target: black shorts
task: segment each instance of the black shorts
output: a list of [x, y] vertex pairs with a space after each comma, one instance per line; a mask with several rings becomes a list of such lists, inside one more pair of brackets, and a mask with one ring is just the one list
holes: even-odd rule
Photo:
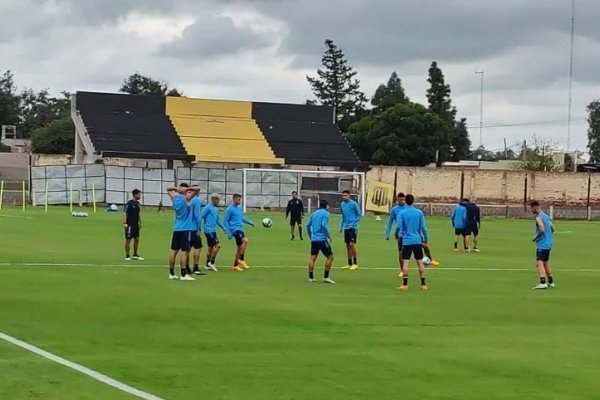
[[291, 216], [290, 219], [290, 226], [296, 226], [294, 225], [302, 226], [302, 217], [300, 216]]
[[402, 257], [404, 260], [408, 260], [414, 255], [415, 260], [422, 260], [423, 258], [423, 249], [422, 244], [419, 244], [415, 245], [404, 245], [402, 249]]
[[467, 236], [467, 233], [465, 228], [454, 228], [455, 236]]
[[402, 237], [398, 237], [397, 240], [397, 245], [399, 254], [400, 253], [402, 253], [403, 246], [402, 243], [403, 242]]
[[550, 254], [551, 250], [549, 249], [537, 249], [536, 252], [536, 260], [539, 261], [548, 262], [550, 258]]
[[191, 237], [193, 233], [190, 231], [174, 231], [172, 236], [171, 249], [174, 251], [184, 251], [186, 252], [190, 250], [191, 246]]
[[203, 246], [202, 240], [200, 236], [198, 235], [198, 231], [191, 231], [191, 241], [190, 245], [195, 249], [201, 249]]
[[316, 256], [321, 252], [325, 257], [329, 257], [333, 255], [333, 252], [329, 242], [327, 241], [314, 241], [312, 242], [311, 243], [311, 256]]
[[356, 229], [351, 228], [349, 229], [345, 229], [344, 232], [344, 239], [346, 244], [353, 243], [357, 244], [357, 233]]
[[216, 232], [212, 232], [214, 233], [205, 233], [205, 236], [208, 248], [209, 247], [213, 247], [219, 244], [220, 243]]
[[472, 235], [477, 236], [479, 235], [479, 228], [477, 223], [475, 222], [469, 222], [468, 224], [467, 222], [467, 226], [465, 229], [466, 236]]
[[140, 236], [140, 230], [139, 226], [135, 225], [128, 225], [128, 227], [124, 229], [125, 233], [125, 239], [129, 240], [132, 239], [139, 238]]
[[243, 241], [243, 240], [245, 237], [245, 233], [242, 231], [235, 231], [232, 236], [235, 240], [237, 246], [238, 246], [242, 245]]

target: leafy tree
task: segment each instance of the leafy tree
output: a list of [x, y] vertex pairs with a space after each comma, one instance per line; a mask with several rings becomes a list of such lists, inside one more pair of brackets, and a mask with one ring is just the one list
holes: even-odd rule
[[363, 159], [377, 164], [388, 165], [400, 165], [423, 166], [435, 161], [438, 149], [449, 146], [452, 132], [449, 126], [436, 115], [421, 105], [412, 103], [395, 105], [377, 116], [368, 117], [352, 125], [348, 137], [351, 144], [357, 148]]
[[17, 91], [12, 72], [9, 70], [1, 74], [0, 75], [0, 125], [17, 125], [19, 121], [19, 101]]
[[12, 151], [11, 147], [0, 142], [0, 153], [8, 153]]
[[63, 117], [63, 118], [56, 120], [45, 126], [38, 129], [32, 133], [32, 149], [34, 153], [51, 154], [72, 154], [74, 149], [75, 131], [74, 125], [70, 117]]
[[176, 88], [169, 88], [168, 83], [157, 81], [150, 77], [135, 73], [125, 79], [119, 91], [125, 93], [139, 95], [178, 96], [183, 95]]
[[48, 125], [58, 119], [69, 117], [70, 113], [70, 94], [67, 92], [63, 92], [61, 97], [50, 97], [48, 90], [45, 89], [37, 93], [30, 89], [24, 91], [19, 95], [21, 119], [19, 126], [19, 131], [26, 137], [30, 137], [31, 133], [38, 129]]
[[322, 68], [318, 69], [316, 78], [307, 76], [307, 80], [310, 85], [313, 92], [320, 104], [331, 106], [335, 107], [337, 121], [341, 129], [345, 132], [352, 122], [358, 121], [367, 99], [365, 95], [360, 89], [360, 81], [356, 78], [357, 72], [350, 66], [342, 50], [337, 47], [332, 40], [327, 39], [325, 42], [326, 49], [322, 58]]
[[386, 110], [388, 108], [396, 106], [398, 104], [409, 103], [409, 99], [406, 95], [401, 80], [396, 72], [394, 70], [389, 79], [387, 85], [381, 84], [377, 89], [371, 101], [371, 103], [374, 107], [373, 113], [379, 113]]
[[521, 155], [521, 169], [531, 171], [552, 171], [555, 167], [555, 160], [554, 155], [556, 152], [556, 146], [550, 143], [545, 141], [535, 135], [533, 138], [533, 146], [530, 148], [525, 147]]
[[588, 117], [587, 119], [589, 124], [588, 133], [588, 148], [590, 156], [590, 162], [595, 163], [600, 162], [600, 100], [595, 100], [588, 105], [587, 109], [588, 113]]
[[483, 146], [479, 146], [476, 150], [472, 152], [471, 156], [471, 160], [480, 161], [497, 161], [497, 153], [495, 153], [491, 151], [489, 151], [482, 145]]
[[450, 85], [445, 83], [445, 78], [443, 73], [436, 61], [433, 61], [429, 69], [429, 73], [428, 82], [430, 86], [426, 93], [427, 98], [429, 105], [429, 109], [434, 112], [443, 120], [453, 128], [452, 138], [450, 146], [442, 151], [444, 159], [449, 159], [455, 161], [468, 158], [471, 144], [466, 125], [466, 118], [456, 122], [457, 109], [452, 105], [451, 98], [451, 90]]
[[499, 151], [495, 153], [495, 158], [498, 160], [513, 160], [517, 159], [517, 155], [514, 150], [513, 150], [509, 148], [505, 151]]

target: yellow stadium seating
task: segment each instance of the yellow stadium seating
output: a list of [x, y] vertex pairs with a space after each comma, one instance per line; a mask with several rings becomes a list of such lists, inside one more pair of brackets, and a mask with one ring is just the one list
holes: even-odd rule
[[286, 161], [276, 157], [257, 124], [251, 117], [252, 104], [248, 102], [221, 101], [168, 97], [166, 104], [166, 113], [169, 117], [188, 154], [195, 156], [197, 161], [282, 165]]

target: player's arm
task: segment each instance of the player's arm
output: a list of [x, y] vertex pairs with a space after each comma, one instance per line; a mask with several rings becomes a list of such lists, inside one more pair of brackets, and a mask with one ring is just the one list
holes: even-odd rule
[[304, 216], [305, 211], [304, 208], [302, 200], [300, 200], [300, 210], [301, 216]]
[[306, 227], [306, 229], [309, 239], [312, 239], [312, 232], [313, 220], [312, 216], [311, 216], [308, 221]]
[[358, 203], [355, 202], [354, 205], [354, 209], [356, 217], [357, 224], [359, 223], [362, 217], [362, 213], [358, 204]]
[[178, 191], [176, 187], [169, 187], [171, 188], [167, 188], [167, 193], [171, 199], [172, 200], [178, 193]]
[[429, 240], [428, 232], [426, 222], [424, 215], [421, 215], [421, 224], [420, 222], [421, 228], [421, 234], [424, 242], [427, 243]]
[[476, 209], [476, 221], [478, 226], [482, 225], [481, 224], [481, 216], [480, 209], [478, 206]]
[[291, 208], [292, 204], [292, 200], [289, 200], [286, 209], [285, 218], [287, 219], [289, 215]]
[[536, 223], [538, 228], [538, 232], [536, 236], [534, 237], [532, 241], [535, 242], [539, 241], [545, 234], [545, 227], [541, 217], [537, 216], [539, 217], [536, 217]]
[[394, 208], [393, 207], [388, 218], [387, 222], [384, 236], [386, 240], [389, 240], [392, 228], [394, 224], [396, 217], [396, 209]]
[[229, 208], [227, 208], [224, 215], [224, 223], [223, 223], [227, 234], [228, 234], [229, 239], [231, 239], [231, 235], [230, 226], [229, 222], [231, 217], [232, 212], [231, 211]]
[[252, 221], [248, 219], [243, 216], [242, 217], [242, 222], [245, 224], [249, 225], [253, 227], [255, 226], [255, 223]]
[[186, 190], [185, 197], [188, 202], [198, 194], [200, 190], [200, 187], [198, 186], [193, 186]]
[[327, 214], [322, 218], [321, 223], [321, 227], [326, 234], [326, 237], [330, 240], [332, 239], [331, 236], [329, 229], [329, 224], [330, 218], [329, 214]]
[[340, 233], [343, 232], [344, 216], [344, 212], [343, 207], [344, 206], [340, 205], [340, 211], [341, 215], [339, 227], [339, 231]]
[[227, 229], [226, 227], [220, 220], [219, 214], [217, 212], [216, 219], [216, 225], [222, 229], [225, 233], [227, 233]]

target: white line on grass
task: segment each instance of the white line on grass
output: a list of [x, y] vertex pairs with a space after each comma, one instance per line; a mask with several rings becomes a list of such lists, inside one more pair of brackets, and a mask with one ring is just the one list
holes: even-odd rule
[[[80, 263], [19, 263], [1, 262], [0, 267], [21, 266], [46, 267], [87, 267], [122, 268], [128, 268], [133, 270], [140, 268], [163, 268], [167, 269], [167, 266], [163, 264], [144, 264], [140, 263], [118, 264], [102, 264]], [[435, 268], [428, 268], [429, 271], [468, 271], [515, 272], [530, 272], [536, 268], [529, 268], [496, 268], [476, 267], [472, 268], [454, 267], [437, 267]], [[306, 265], [298, 265], [294, 266], [252, 266], [252, 268], [259, 269], [305, 269]], [[559, 272], [580, 272], [584, 273], [593, 272], [600, 272], [600, 268], [596, 269], [563, 269]], [[359, 269], [367, 271], [372, 270], [379, 271], [383, 270], [386, 271], [390, 270], [397, 271], [398, 267], [367, 267]], [[227, 266], [222, 268], [227, 271]]]
[[15, 345], [38, 355], [56, 363], [67, 367], [92, 378], [107, 385], [111, 386], [121, 391], [145, 400], [165, 400], [158, 397], [125, 384], [100, 373], [76, 363], [70, 361], [48, 352], [28, 343], [15, 338], [4, 333], [0, 332], [0, 339]]

